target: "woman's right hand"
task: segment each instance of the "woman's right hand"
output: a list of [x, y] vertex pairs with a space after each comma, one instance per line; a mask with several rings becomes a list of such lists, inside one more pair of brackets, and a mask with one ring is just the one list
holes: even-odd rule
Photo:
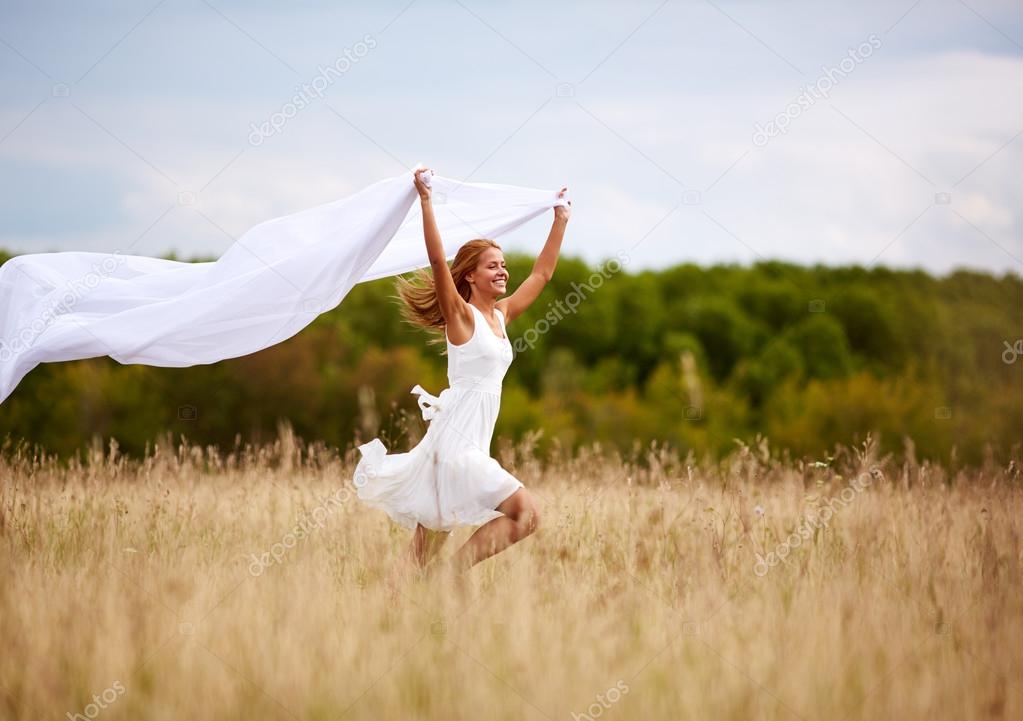
[[[556, 220], [562, 220], [567, 223], [571, 215], [571, 200], [567, 200], [567, 205], [559, 205], [554, 207], [554, 215]], [[557, 197], [560, 199], [566, 195], [568, 188], [564, 186], [559, 192]]]
[[415, 186], [419, 194], [421, 201], [426, 202], [430, 200], [431, 196], [431, 188], [425, 184], [420, 174], [430, 169], [423, 168], [415, 170], [414, 177]]

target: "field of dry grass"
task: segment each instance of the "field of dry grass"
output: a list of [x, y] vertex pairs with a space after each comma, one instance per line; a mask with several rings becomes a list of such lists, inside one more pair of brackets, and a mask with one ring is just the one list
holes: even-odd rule
[[[361, 508], [348, 484], [355, 457], [300, 443], [285, 430], [276, 444], [226, 456], [166, 441], [142, 463], [100, 449], [71, 469], [11, 451], [0, 468], [0, 717], [7, 719], [473, 719], [928, 719], [1023, 718], [1023, 597], [1020, 592], [1023, 497], [1018, 463], [957, 473], [914, 463], [898, 465], [863, 445], [819, 466], [772, 461], [763, 447], [741, 448], [724, 463], [696, 463], [653, 448], [627, 460], [591, 449], [572, 459], [529, 460], [528, 448], [502, 448], [497, 457], [542, 499], [542, 526], [534, 536], [473, 570], [465, 598], [434, 580], [414, 581], [392, 602], [384, 579], [408, 538], [379, 512]], [[449, 540], [445, 555], [469, 534], [467, 528]]]

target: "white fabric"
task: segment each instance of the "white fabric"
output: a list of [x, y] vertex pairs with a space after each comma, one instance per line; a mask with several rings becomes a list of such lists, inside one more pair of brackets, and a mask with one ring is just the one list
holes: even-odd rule
[[[349, 197], [261, 223], [246, 232], [215, 262], [189, 263], [120, 253], [62, 252], [20, 255], [0, 266], [0, 402], [4, 401], [27, 373], [39, 363], [81, 359], [108, 355], [121, 363], [173, 367], [207, 364], [256, 352], [292, 337], [319, 315], [337, 306], [355, 284], [429, 266], [412, 172], [374, 184]], [[465, 183], [435, 175], [431, 181], [434, 209], [448, 260], [462, 244], [475, 237], [496, 238], [566, 201], [552, 191], [504, 185]]]
[[424, 417], [430, 424], [422, 440], [409, 452], [389, 454], [379, 437], [359, 446], [362, 457], [356, 467], [353, 480], [359, 498], [368, 505], [385, 511], [394, 522], [413, 530], [418, 523], [434, 531], [449, 531], [464, 525], [480, 525], [503, 515], [496, 507], [524, 485], [488, 454], [500, 406], [502, 382], [514, 356], [503, 313], [496, 309], [504, 337], [497, 336], [479, 309], [470, 304], [474, 317], [474, 332], [469, 341], [457, 346], [447, 341], [449, 387], [434, 397], [417, 384], [411, 391], [417, 398]]

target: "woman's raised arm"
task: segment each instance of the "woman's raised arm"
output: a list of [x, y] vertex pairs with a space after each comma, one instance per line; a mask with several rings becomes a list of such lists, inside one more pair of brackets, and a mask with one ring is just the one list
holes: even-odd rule
[[441, 312], [449, 326], [454, 323], [472, 328], [473, 319], [465, 301], [459, 295], [446, 260], [444, 248], [434, 213], [431, 187], [424, 182], [422, 175], [427, 169], [415, 170], [415, 185], [420, 197], [422, 212], [425, 242], [434, 278], [436, 292]]
[[[510, 322], [524, 312], [537, 298], [545, 286], [551, 279], [555, 270], [565, 232], [571, 213], [571, 201], [567, 201], [568, 205], [559, 205], [554, 208], [554, 220], [545, 245], [536, 260], [530, 274], [510, 296], [496, 304], [506, 316], [506, 322]], [[568, 190], [566, 186], [559, 193], [559, 198], [563, 198]]]

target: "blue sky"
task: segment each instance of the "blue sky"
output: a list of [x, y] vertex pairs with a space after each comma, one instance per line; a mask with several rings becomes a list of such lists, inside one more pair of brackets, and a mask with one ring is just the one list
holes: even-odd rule
[[[0, 218], [0, 247], [13, 251], [83, 250], [216, 255], [257, 222], [335, 199], [422, 161], [449, 177], [541, 187], [570, 186], [575, 212], [563, 251], [596, 262], [625, 249], [633, 271], [684, 262], [749, 262], [767, 257], [809, 263], [918, 267], [942, 274], [960, 266], [1021, 274], [1023, 258], [1023, 4], [1001, 0], [904, 0], [897, 2], [615, 2], [503, 3], [466, 0], [359, 3], [156, 0], [149, 2], [3, 2], [0, 27]], [[256, 145], [249, 136], [347, 52], [343, 74], [320, 81], [323, 92]], [[547, 232], [539, 219], [501, 240], [505, 248], [537, 253]], [[788, 112], [787, 130], [755, 142], [754, 131]], [[831, 77], [827, 97], [805, 93]]]

